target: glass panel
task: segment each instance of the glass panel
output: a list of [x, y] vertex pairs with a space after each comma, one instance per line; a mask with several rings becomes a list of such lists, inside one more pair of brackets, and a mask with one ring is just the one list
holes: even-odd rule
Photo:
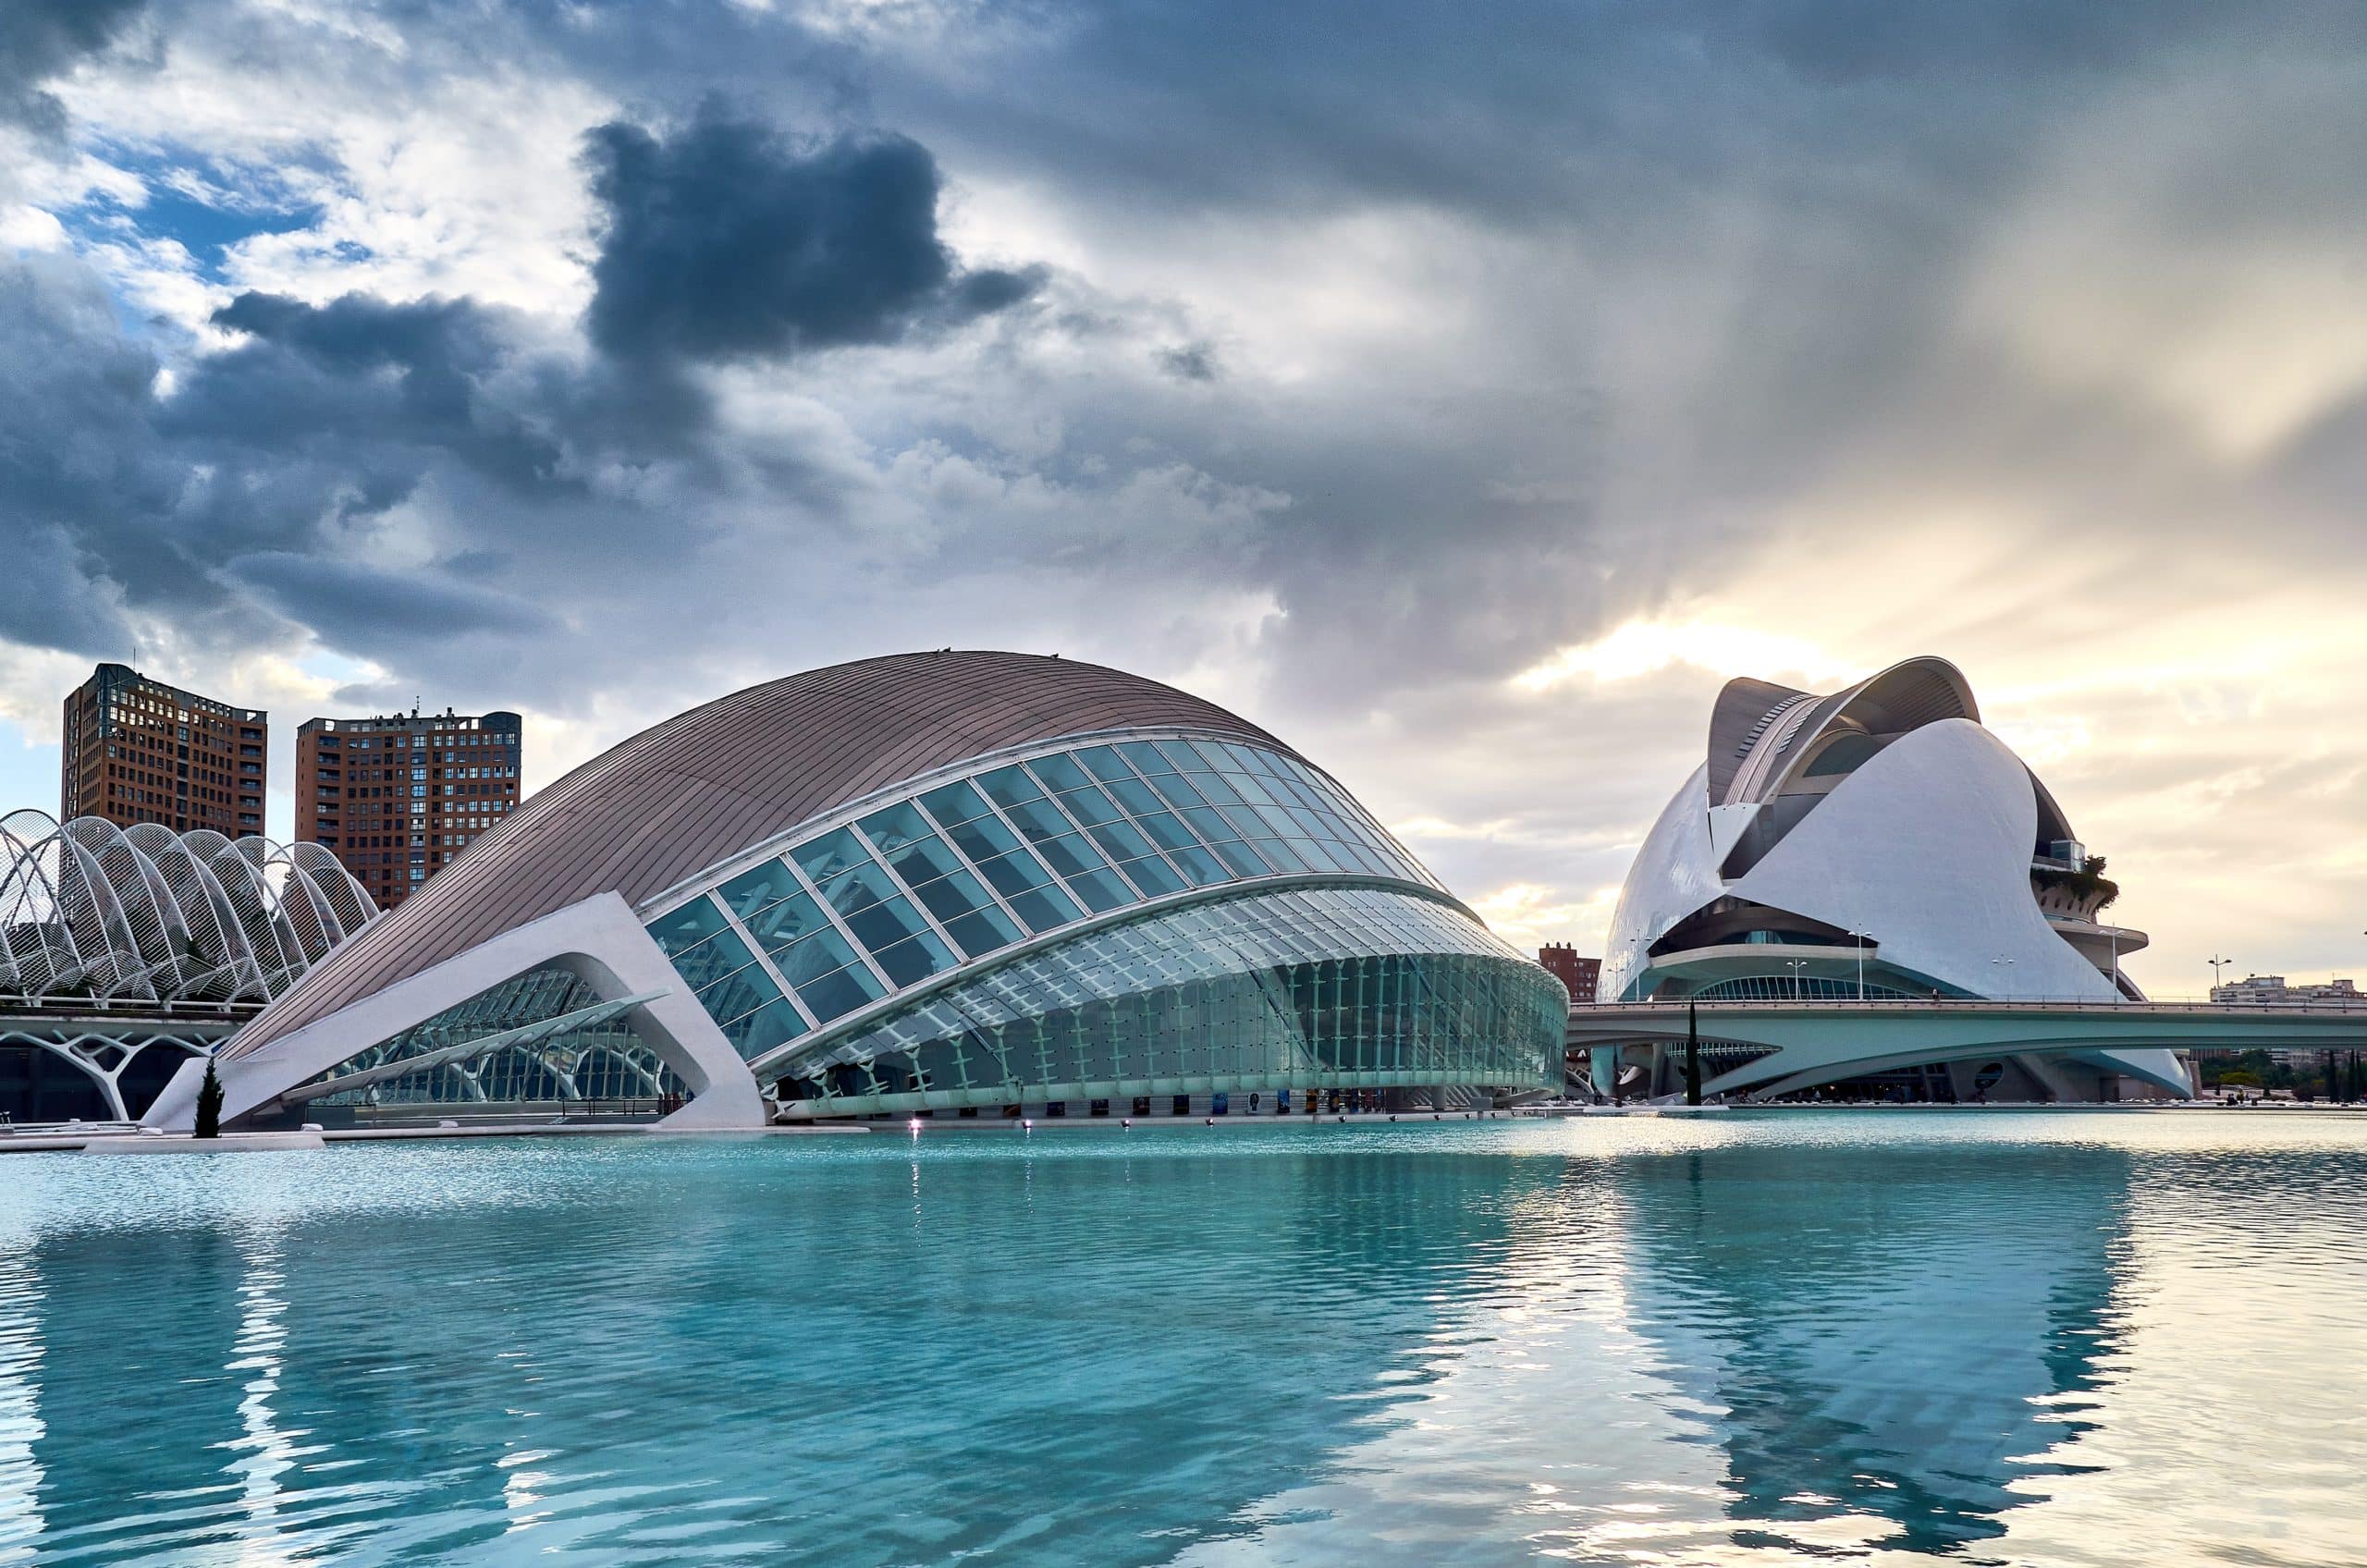
[[869, 863], [869, 853], [847, 829], [840, 828], [792, 849], [790, 855], [817, 885], [849, 865]]
[[1241, 766], [1228, 753], [1223, 743], [1211, 741], [1196, 741], [1188, 742], [1208, 769], [1219, 771], [1241, 771]]
[[1289, 776], [1289, 770], [1282, 758], [1277, 753], [1257, 747], [1240, 747], [1235, 749], [1241, 752], [1250, 767], [1262, 776], [1278, 780], [1285, 778]]
[[723, 883], [718, 890], [723, 901], [735, 915], [744, 917], [798, 891], [799, 886], [792, 871], [784, 864], [777, 860], [767, 862]]
[[721, 1026], [722, 1032], [742, 1060], [752, 1059], [806, 1032], [804, 1023], [789, 1000], [782, 998], [771, 1002], [742, 1018]]
[[1216, 804], [1242, 804], [1241, 793], [1221, 775], [1203, 772], [1192, 776], [1193, 784], [1209, 802]]
[[753, 954], [736, 934], [725, 931], [676, 958], [673, 966], [693, 991], [753, 962]]
[[1349, 832], [1335, 817], [1300, 808], [1269, 807], [1260, 813], [1281, 827], [1285, 821], [1295, 826], [1282, 828], [1301, 836], [1354, 841], [1362, 836]]
[[1277, 798], [1263, 776], [1245, 774], [1225, 775], [1227, 779], [1246, 801], [1254, 804], [1269, 804]]
[[1136, 778], [1110, 781], [1109, 790], [1127, 813], [1137, 816], [1164, 812], [1164, 804], [1147, 785]]
[[1018, 893], [1010, 897], [1012, 907], [1035, 933], [1040, 933], [1082, 917], [1082, 911], [1058, 887], [1047, 887]]
[[725, 928], [726, 922], [721, 911], [709, 899], [702, 897], [649, 923], [646, 928], [652, 937], [668, 956], [680, 953]]
[[1263, 825], [1255, 828], [1249, 836], [1259, 837], [1275, 836], [1317, 838], [1325, 836], [1309, 826], [1294, 821], [1292, 815], [1278, 805], [1260, 806], [1239, 808], [1237, 812], [1227, 814], [1229, 818], [1240, 822], [1253, 820]]
[[875, 863], [865, 860], [843, 871], [822, 885], [822, 892], [832, 907], [842, 914], [850, 914], [895, 895], [895, 890], [880, 867]]
[[1080, 836], [1073, 833], [1055, 839], [1049, 839], [1036, 846], [1042, 858], [1064, 878], [1103, 867], [1107, 862]]
[[1171, 740], [1153, 743], [1166, 760], [1169, 771], [1180, 773], [1187, 769], [1200, 769], [1206, 766], [1186, 741]]
[[1130, 825], [1122, 821], [1090, 828], [1090, 837], [1112, 861], [1125, 861], [1139, 858], [1152, 852], [1149, 843]]
[[998, 910], [989, 908], [946, 922], [948, 932], [968, 955], [975, 957], [1019, 939], [1020, 933], [1014, 925]]
[[1089, 781], [1086, 776], [1073, 760], [1062, 753], [1052, 753], [1033, 760], [1029, 766], [1038, 778], [1053, 791], [1066, 791], [1086, 785]]
[[1231, 879], [1231, 874], [1208, 851], [1196, 847], [1171, 851], [1171, 861], [1197, 886], [1213, 886]]
[[874, 955], [891, 984], [901, 989], [954, 966], [958, 962], [950, 949], [932, 933], [924, 931], [909, 939], [879, 950]]
[[925, 839], [933, 839], [932, 828], [911, 802], [899, 802], [862, 818], [859, 825], [882, 854], [891, 855], [907, 845]]
[[1106, 794], [1098, 787], [1088, 786], [1064, 792], [1060, 797], [1061, 805], [1081, 825], [1087, 826], [1116, 820], [1121, 815]]
[[927, 930], [926, 922], [909, 901], [898, 896], [847, 916], [847, 925], [860, 942], [874, 954]]
[[795, 986], [799, 997], [818, 1021], [826, 1023], [883, 996], [885, 991], [879, 981], [862, 966], [851, 966]]
[[1154, 856], [1122, 862], [1118, 868], [1147, 897], [1157, 897], [1183, 890], [1185, 884], [1164, 862]]
[[948, 827], [987, 815], [987, 807], [975, 790], [966, 782], [958, 781], [924, 792], [919, 798], [921, 804], [940, 826]]
[[1207, 802], [1191, 782], [1180, 775], [1166, 775], [1153, 778], [1150, 781], [1159, 793], [1173, 806], [1178, 809], [1204, 805]]
[[1131, 781], [1134, 774], [1115, 749], [1108, 744], [1085, 748], [1073, 754], [1098, 779], [1110, 784]]
[[1158, 749], [1148, 742], [1129, 741], [1119, 743], [1117, 749], [1134, 766], [1139, 773], [1148, 776], [1171, 773], [1175, 771], [1172, 766]]
[[975, 782], [995, 803], [1008, 809], [1025, 802], [1042, 799], [1044, 792], [1022, 766], [1014, 765], [980, 775]]
[[1279, 871], [1289, 873], [1304, 872], [1312, 869], [1332, 869], [1328, 859], [1320, 857], [1304, 858], [1290, 842], [1270, 838], [1256, 839], [1256, 847]]
[[714, 1019], [726, 1022], [737, 1019], [780, 997], [778, 988], [760, 968], [752, 964], [705, 987], [697, 993], [697, 1000]]
[[916, 888], [914, 896], [941, 922], [948, 923], [979, 910], [992, 907], [992, 901], [975, 877], [963, 871]]
[[908, 884], [915, 886], [962, 869], [962, 863], [944, 841], [933, 835], [914, 841], [892, 856], [890, 864]]
[[1272, 831], [1257, 815], [1254, 808], [1246, 806], [1229, 806], [1220, 809], [1220, 814], [1233, 830], [1223, 837], [1247, 839], [1269, 836]]
[[1073, 832], [1073, 827], [1049, 801], [1039, 800], [1022, 802], [1008, 810], [1012, 822], [1031, 843], [1039, 843], [1048, 839]]
[[1269, 869], [1257, 853], [1245, 845], [1238, 842], [1221, 843], [1211, 844], [1210, 849], [1238, 876], [1245, 877], [1269, 875]]
[[978, 869], [991, 886], [1007, 898], [1027, 889], [1041, 887], [1051, 881], [1051, 876], [1036, 857], [1025, 851], [1020, 850], [979, 863]]
[[1237, 839], [1239, 835], [1214, 808], [1184, 808], [1182, 815], [1203, 841], [1211, 843]]
[[949, 829], [949, 834], [957, 848], [974, 863], [1019, 847], [1019, 839], [999, 820], [986, 818]]
[[778, 957], [777, 962], [784, 976], [792, 986], [801, 987], [804, 982], [854, 962], [855, 954], [847, 942], [834, 931], [821, 931], [803, 940]]
[[1103, 913], [1136, 901], [1136, 895], [1110, 870], [1091, 870], [1066, 877], [1070, 888], [1095, 913]]
[[1178, 851], [1197, 847], [1199, 841], [1179, 819], [1166, 813], [1152, 813], [1139, 816], [1136, 823], [1161, 849]]
[[748, 921], [750, 931], [768, 952], [776, 952], [815, 931], [826, 928], [828, 923], [811, 895], [801, 893], [758, 913]]

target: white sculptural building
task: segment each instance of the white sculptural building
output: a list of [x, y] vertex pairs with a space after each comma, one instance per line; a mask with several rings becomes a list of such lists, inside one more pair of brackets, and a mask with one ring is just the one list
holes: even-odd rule
[[[2099, 918], [2116, 893], [2046, 787], [1981, 721], [1969, 683], [1952, 664], [1923, 656], [1824, 696], [1746, 678], [1728, 682], [1712, 710], [1706, 756], [1651, 827], [1621, 892], [1598, 993], [1606, 1003], [1688, 1000], [1767, 1002], [1978, 998], [2056, 1002], [2142, 1001], [2119, 963], [2146, 936]], [[2140, 1084], [2185, 1095], [2186, 1071], [2169, 1049], [2093, 1049], [1932, 1064], [1956, 1097], [2057, 1100], [2110, 1097]], [[1858, 1078], [1873, 1066], [1840, 1059], [1820, 1064], [1825, 1084]], [[1785, 1088], [1813, 1087], [1796, 1074]]]

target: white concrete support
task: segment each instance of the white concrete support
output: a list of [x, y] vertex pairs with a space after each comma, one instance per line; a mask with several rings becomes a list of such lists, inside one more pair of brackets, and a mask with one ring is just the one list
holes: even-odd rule
[[[621, 897], [607, 891], [513, 928], [255, 1049], [241, 1052], [235, 1035], [218, 1057], [226, 1121], [268, 1105], [286, 1091], [343, 1063], [361, 1052], [521, 974], [545, 967], [569, 969], [604, 1000], [663, 992], [624, 1015], [624, 1023], [691, 1087], [692, 1100], [660, 1125], [682, 1129], [761, 1127], [767, 1119], [754, 1077], [696, 1001]], [[190, 1127], [204, 1067], [199, 1061], [185, 1068], [161, 1094], [144, 1120], [148, 1125], [176, 1130]]]

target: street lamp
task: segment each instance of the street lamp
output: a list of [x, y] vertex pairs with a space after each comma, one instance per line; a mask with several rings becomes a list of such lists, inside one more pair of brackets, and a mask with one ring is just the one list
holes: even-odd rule
[[1785, 965], [1793, 971], [1795, 999], [1802, 999], [1803, 994], [1801, 973], [1807, 963], [1806, 960], [1797, 959], [1785, 962]]
[[1998, 999], [2011, 999], [2011, 970], [2017, 961], [2002, 955], [1992, 959], [1993, 969], [2002, 966], [2001, 974], [2002, 986]]
[[1871, 932], [1853, 927], [1846, 934], [1852, 937], [1857, 948], [1858, 977], [1857, 999], [1862, 1002], [1865, 998], [1865, 952], [1867, 944], [1871, 938]]
[[2219, 989], [2222, 977], [2221, 972], [2224, 968], [2232, 964], [2233, 961], [2223, 957], [2214, 956], [2207, 961], [2214, 969], [2214, 979], [2213, 989], [2214, 993]]

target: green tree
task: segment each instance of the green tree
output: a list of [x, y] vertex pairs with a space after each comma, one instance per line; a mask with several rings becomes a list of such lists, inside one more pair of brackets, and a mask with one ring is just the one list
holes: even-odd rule
[[214, 1060], [208, 1056], [205, 1072], [197, 1098], [193, 1136], [199, 1139], [217, 1139], [221, 1136], [220, 1115], [226, 1094], [219, 1081]]

